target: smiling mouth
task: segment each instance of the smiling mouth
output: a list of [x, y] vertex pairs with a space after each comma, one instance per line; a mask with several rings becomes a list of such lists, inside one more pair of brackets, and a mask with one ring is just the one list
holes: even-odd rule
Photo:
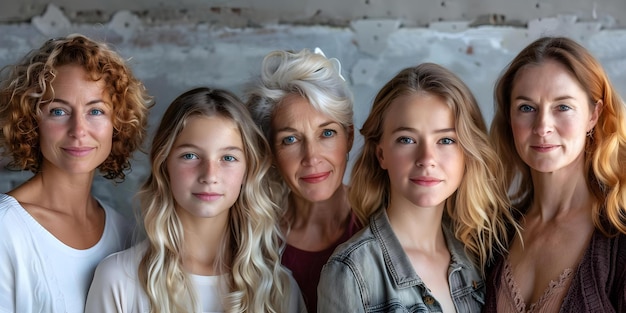
[[531, 146], [532, 149], [541, 152], [547, 152], [555, 149], [559, 146], [557, 145], [535, 145]]
[[220, 199], [222, 196], [222, 194], [214, 193], [193, 193], [194, 196], [203, 201], [214, 201]]
[[330, 176], [330, 172], [326, 172], [324, 173], [314, 174], [301, 177], [301, 181], [302, 180], [308, 183], [317, 183], [323, 181]]
[[410, 179], [413, 183], [418, 184], [416, 185], [431, 187], [429, 186], [434, 186], [440, 183], [443, 180], [431, 178], [417, 178], [415, 179]]
[[73, 156], [78, 157], [84, 156], [89, 154], [90, 152], [94, 150], [94, 148], [62, 148], [65, 152]]

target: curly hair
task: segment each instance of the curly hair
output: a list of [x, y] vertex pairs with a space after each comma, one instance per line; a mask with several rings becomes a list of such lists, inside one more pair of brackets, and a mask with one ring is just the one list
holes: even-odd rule
[[587, 185], [598, 205], [594, 206], [592, 216], [596, 227], [608, 236], [612, 233], [604, 224], [604, 220], [608, 220], [611, 225], [620, 232], [626, 234], [626, 168], [623, 163], [626, 158], [626, 106], [599, 62], [582, 46], [572, 39], [561, 37], [542, 37], [525, 47], [510, 63], [497, 81], [494, 92], [495, 104], [495, 113], [491, 128], [491, 138], [495, 144], [498, 153], [505, 161], [505, 174], [508, 186], [511, 186], [511, 201], [522, 212], [529, 208], [534, 195], [530, 167], [525, 164], [517, 152], [513, 138], [510, 115], [512, 90], [518, 72], [529, 65], [538, 65], [549, 60], [557, 62], [565, 67], [588, 95], [590, 108], [600, 101], [602, 108], [597, 124], [586, 141], [584, 160], [584, 168], [587, 178]]
[[376, 148], [382, 137], [383, 125], [388, 109], [395, 100], [408, 95], [419, 93], [427, 93], [441, 97], [452, 111], [455, 118], [455, 126], [465, 159], [465, 172], [460, 185], [456, 192], [446, 200], [445, 209], [446, 214], [454, 224], [455, 235], [465, 246], [476, 263], [482, 268], [499, 254], [507, 250], [509, 234], [507, 230], [512, 224], [517, 230], [517, 223], [509, 210], [510, 206], [503, 178], [503, 167], [499, 158], [489, 141], [485, 124], [479, 107], [469, 88], [453, 73], [437, 64], [424, 63], [417, 66], [404, 69], [382, 87], [375, 98], [371, 111], [360, 131], [364, 138], [364, 143], [351, 173], [351, 188], [349, 194], [349, 200], [361, 220], [367, 220], [374, 212], [387, 207], [390, 195], [390, 181], [387, 171], [380, 167], [376, 154]]
[[38, 49], [32, 50], [20, 61], [14, 65], [4, 68], [0, 88], [0, 146], [4, 147], [3, 154], [12, 156], [11, 164], [20, 169], [39, 172], [43, 158], [40, 148], [40, 136], [38, 128], [38, 119], [41, 105], [50, 102], [54, 97], [52, 83], [56, 76], [57, 68], [66, 65], [80, 65], [94, 81], [104, 80], [106, 92], [111, 100], [113, 115], [112, 121], [114, 130], [111, 151], [108, 157], [98, 168], [105, 178], [122, 181], [125, 177], [125, 171], [130, 169], [130, 155], [141, 146], [146, 135], [149, 108], [153, 105], [152, 98], [147, 94], [144, 86], [133, 74], [130, 68], [118, 53], [109, 48], [105, 43], [95, 41], [78, 33], [64, 37], [48, 40]]
[[[341, 124], [348, 133], [353, 134], [353, 98], [349, 87], [341, 75], [339, 61], [334, 58], [327, 58], [322, 54], [312, 52], [306, 48], [298, 52], [285, 51], [279, 50], [270, 52], [263, 58], [260, 81], [248, 91], [248, 97], [247, 106], [255, 122], [260, 126], [271, 146], [274, 147], [274, 136], [271, 126], [272, 115], [279, 105], [283, 104], [282, 100], [288, 95], [297, 94], [306, 99], [314, 109], [328, 116]], [[277, 170], [273, 168], [270, 172], [271, 180], [277, 191], [273, 201], [280, 203], [285, 200], [289, 189]]]
[[190, 312], [195, 310], [196, 302], [191, 283], [182, 268], [183, 226], [175, 210], [175, 201], [170, 188], [170, 178], [167, 171], [166, 160], [178, 135], [183, 129], [188, 119], [195, 116], [220, 116], [233, 121], [237, 126], [242, 136], [246, 163], [246, 172], [239, 197], [229, 212], [228, 235], [223, 243], [218, 266], [229, 273], [227, 280], [228, 294], [224, 296], [226, 312], [284, 312], [290, 288], [288, 272], [280, 265], [279, 245], [283, 240], [277, 225], [278, 209], [270, 199], [270, 192], [266, 174], [270, 167], [269, 146], [260, 130], [256, 127], [244, 105], [236, 96], [225, 90], [202, 88], [197, 88], [186, 92], [175, 99], [165, 112], [153, 140], [150, 156], [152, 169], [151, 174], [139, 192], [144, 224], [149, 246], [139, 266], [139, 279], [151, 302], [151, 312]]

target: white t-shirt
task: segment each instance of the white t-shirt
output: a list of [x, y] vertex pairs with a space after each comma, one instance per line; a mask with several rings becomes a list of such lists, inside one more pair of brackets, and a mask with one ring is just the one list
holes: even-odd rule
[[[138, 266], [147, 248], [147, 240], [127, 250], [116, 253], [104, 259], [97, 267], [87, 300], [85, 313], [131, 312], [136, 313], [150, 313], [150, 303], [147, 295], [138, 281]], [[202, 306], [202, 313], [224, 312], [220, 295], [226, 290], [223, 284], [224, 276], [211, 276], [189, 275], [196, 292], [196, 297]], [[291, 276], [290, 281], [291, 293], [289, 299], [289, 313], [304, 313], [306, 309], [299, 288]]]
[[116, 211], [101, 203], [106, 215], [103, 235], [93, 247], [82, 250], [75, 249], [62, 243], [33, 218], [13, 197], [0, 193], [0, 312], [47, 312], [80, 313], [84, 312], [85, 301], [95, 268], [101, 260], [112, 253], [125, 249], [131, 241], [133, 224]]

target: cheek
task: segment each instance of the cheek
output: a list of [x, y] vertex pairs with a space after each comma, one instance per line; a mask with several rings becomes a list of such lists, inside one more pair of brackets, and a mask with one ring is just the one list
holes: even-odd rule
[[109, 120], [104, 120], [100, 121], [92, 122], [92, 126], [93, 128], [99, 136], [101, 138], [108, 141], [109, 137], [112, 140], [110, 140], [112, 143], [113, 134], [114, 130], [113, 125]]
[[408, 169], [412, 168], [415, 164], [415, 159], [410, 151], [406, 151], [389, 149], [383, 151], [384, 159], [384, 163], [387, 168], [388, 173], [390, 177], [401, 176], [408, 173]]
[[[243, 185], [246, 174], [246, 166], [239, 166], [236, 168], [234, 168], [223, 171], [219, 174], [221, 177], [222, 184], [228, 188], [228, 190], [232, 190], [239, 191]], [[237, 195], [238, 197], [238, 192]]]
[[171, 163], [168, 161], [166, 169], [169, 177], [170, 184], [173, 189], [178, 187], [182, 185], [188, 185], [187, 181], [193, 178], [189, 175], [194, 171], [187, 167], [181, 166], [178, 164]]

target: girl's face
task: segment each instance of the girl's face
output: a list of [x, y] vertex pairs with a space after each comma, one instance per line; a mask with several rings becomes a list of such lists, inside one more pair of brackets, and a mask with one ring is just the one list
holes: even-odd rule
[[53, 167], [69, 173], [91, 173], [106, 160], [111, 151], [113, 134], [112, 111], [110, 100], [104, 91], [104, 82], [89, 80], [83, 67], [75, 65], [65, 65], [57, 68], [57, 74], [51, 85], [55, 93], [53, 100], [41, 106], [41, 114], [38, 119], [41, 151], [43, 158], [43, 170]]
[[455, 192], [460, 185], [464, 172], [464, 154], [458, 141], [453, 113], [442, 98], [428, 93], [420, 92], [398, 98], [391, 103], [385, 114], [383, 125], [383, 133], [377, 148], [377, 156], [380, 166], [388, 172], [390, 183], [390, 206], [407, 205], [428, 208], [443, 208], [445, 200]]
[[540, 172], [553, 172], [571, 165], [576, 164], [583, 167], [583, 156], [586, 140], [586, 133], [594, 127], [597, 121], [601, 103], [593, 106], [589, 103], [589, 98], [576, 79], [559, 63], [551, 59], [538, 65], [530, 65], [520, 70], [515, 79], [511, 96], [511, 123], [516, 149], [522, 160], [533, 169]]
[[172, 191], [176, 204], [176, 209], [181, 219], [190, 218], [211, 218], [220, 217], [227, 220], [229, 210], [238, 198], [246, 171], [246, 162], [242, 137], [235, 123], [227, 118], [216, 116], [193, 116], [188, 119], [183, 129], [176, 139], [166, 161]]
[[315, 202], [327, 200], [341, 187], [347, 163], [347, 154], [351, 146], [352, 136], [340, 123], [314, 109], [306, 99], [298, 95], [288, 95], [274, 113], [272, 118], [273, 140], [273, 150], [275, 154], [275, 162], [282, 176], [294, 195], [311, 202]]

